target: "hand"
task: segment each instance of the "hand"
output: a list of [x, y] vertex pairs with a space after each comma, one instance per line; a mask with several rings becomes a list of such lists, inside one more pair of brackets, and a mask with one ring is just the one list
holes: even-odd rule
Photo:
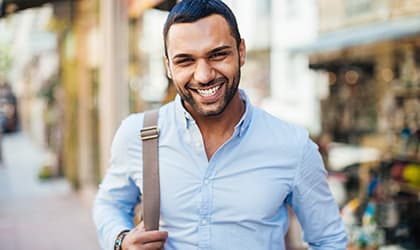
[[127, 234], [122, 243], [122, 249], [125, 250], [164, 250], [164, 244], [168, 236], [168, 231], [145, 231], [143, 223], [138, 225]]

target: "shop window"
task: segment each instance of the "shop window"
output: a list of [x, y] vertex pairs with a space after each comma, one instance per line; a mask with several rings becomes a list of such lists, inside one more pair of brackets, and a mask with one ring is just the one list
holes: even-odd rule
[[358, 16], [371, 12], [373, 9], [373, 1], [367, 0], [347, 0], [346, 3], [345, 12], [347, 17], [351, 17]]

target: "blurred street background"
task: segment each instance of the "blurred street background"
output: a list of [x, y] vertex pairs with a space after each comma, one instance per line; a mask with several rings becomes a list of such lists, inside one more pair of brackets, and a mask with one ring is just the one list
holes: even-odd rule
[[[130, 113], [155, 108], [173, 99], [175, 91], [165, 74], [163, 55], [162, 26], [169, 9], [175, 4], [176, 0], [0, 0], [0, 242], [0, 249], [10, 250], [31, 249], [99, 249], [90, 213], [95, 192], [106, 170], [112, 137], [121, 120]], [[329, 174], [329, 183], [341, 211], [349, 237], [349, 250], [370, 249], [420, 249], [420, 0], [225, 0], [237, 16], [239, 27], [247, 46], [247, 59], [242, 71], [241, 85], [249, 94], [253, 103], [282, 119], [304, 126], [318, 144]]]
[[68, 182], [61, 178], [48, 181], [38, 181], [38, 173], [48, 156], [45, 150], [33, 144], [27, 135], [20, 132], [12, 135], [8, 135], [3, 138], [3, 152], [5, 156], [0, 171], [0, 181], [1, 185], [0, 194], [0, 240], [2, 244], [0, 249], [9, 250], [22, 250], [26, 249], [41, 250], [66, 250], [79, 249], [100, 250], [96, 239], [96, 235], [90, 214], [90, 205], [81, 199], [72, 189]]

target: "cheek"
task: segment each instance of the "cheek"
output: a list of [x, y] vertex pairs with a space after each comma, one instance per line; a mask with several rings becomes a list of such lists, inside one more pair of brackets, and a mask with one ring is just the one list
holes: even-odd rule
[[193, 75], [193, 71], [192, 67], [187, 67], [181, 68], [173, 67], [171, 72], [172, 74], [172, 78], [174, 81], [181, 82], [188, 82], [191, 78]]
[[187, 77], [187, 75], [185, 71], [177, 69], [173, 69], [171, 72], [173, 82], [176, 82], [177, 83], [185, 81], [185, 80]]
[[175, 86], [175, 88], [179, 91], [177, 92], [181, 91], [186, 92], [185, 87], [189, 82], [190, 81], [187, 75], [183, 74], [181, 74], [173, 73], [172, 82]]
[[238, 63], [236, 62], [228, 62], [230, 63], [225, 63], [218, 65], [215, 69], [219, 74], [224, 76], [231, 80], [236, 76], [239, 69]]

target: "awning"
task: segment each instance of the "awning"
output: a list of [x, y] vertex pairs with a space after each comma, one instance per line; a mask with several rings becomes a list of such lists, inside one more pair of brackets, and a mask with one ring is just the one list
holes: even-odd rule
[[[47, 3], [57, 2], [64, 1], [75, 1], [73, 0], [0, 0], [0, 18], [17, 11], [40, 6]], [[169, 11], [176, 3], [176, 0], [147, 0], [137, 1], [125, 0], [129, 6], [129, 10], [132, 12], [138, 13], [138, 15], [144, 10], [148, 8], [156, 8], [156, 9]], [[117, 1], [113, 0], [111, 1]]]
[[323, 34], [314, 42], [305, 46], [292, 49], [293, 52], [311, 54], [323, 52], [330, 52], [361, 45], [375, 44], [373, 43], [388, 41], [420, 35], [420, 15], [408, 17], [383, 22], [348, 28], [338, 30], [338, 31]]
[[15, 13], [13, 12], [19, 11], [30, 8], [37, 7], [41, 6], [47, 3], [65, 1], [70, 1], [68, 0], [0, 0], [0, 18], [6, 16], [4, 15]]
[[147, 0], [137, 1], [129, 0], [125, 0], [126, 3], [128, 8], [128, 13], [130, 18], [137, 18], [141, 15], [148, 9], [153, 8], [166, 11], [170, 11], [174, 6], [177, 2], [176, 0]]

